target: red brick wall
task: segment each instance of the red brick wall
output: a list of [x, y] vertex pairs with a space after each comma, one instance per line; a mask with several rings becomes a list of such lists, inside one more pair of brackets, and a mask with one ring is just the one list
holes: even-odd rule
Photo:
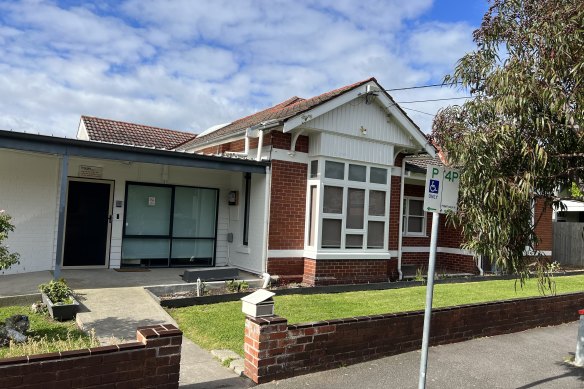
[[[289, 150], [291, 149], [292, 135], [289, 133], [284, 133], [280, 131], [271, 131], [264, 139], [264, 144], [271, 145], [275, 148]], [[296, 144], [295, 151], [307, 153], [309, 145], [309, 140], [308, 136], [302, 135], [298, 137]]]
[[273, 250], [296, 249], [304, 249], [304, 239], [306, 196], [307, 168], [306, 164], [276, 160], [272, 160], [272, 167], [270, 215], [269, 236], [269, 249]]
[[4, 359], [0, 359], [0, 388], [105, 388], [178, 388], [182, 332], [172, 325], [159, 325], [137, 328], [137, 342], [79, 350]]
[[346, 259], [338, 260], [317, 260], [306, 258], [304, 260], [304, 275], [303, 282], [311, 286], [320, 285], [348, 284], [378, 282], [388, 281], [388, 272], [392, 269], [388, 263], [391, 260], [350, 260]]
[[553, 244], [552, 219], [552, 209], [550, 205], [546, 207], [543, 199], [536, 199], [534, 212], [536, 225], [535, 231], [538, 238], [539, 242], [536, 246], [537, 249], [545, 251], [551, 251]]
[[267, 265], [267, 272], [272, 276], [276, 275], [279, 276], [279, 283], [302, 282], [304, 270], [304, 257], [292, 257], [290, 258], [268, 258]]
[[[421, 347], [424, 311], [379, 315], [294, 325], [288, 325], [285, 318], [274, 316], [259, 318], [246, 317], [244, 350], [245, 356], [245, 374], [256, 383], [261, 383], [362, 362], [386, 356], [417, 350]], [[463, 341], [478, 337], [491, 336], [521, 331], [540, 326], [556, 325], [578, 319], [578, 310], [584, 306], [584, 292], [550, 297], [538, 297], [499, 302], [477, 304], [433, 310], [430, 345], [446, 344]]]
[[389, 219], [389, 250], [398, 250], [400, 219], [401, 183], [401, 177], [391, 176], [390, 202]]

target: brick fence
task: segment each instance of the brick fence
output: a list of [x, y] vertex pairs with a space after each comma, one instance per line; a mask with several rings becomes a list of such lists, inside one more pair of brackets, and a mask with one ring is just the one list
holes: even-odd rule
[[137, 342], [78, 350], [11, 358], [0, 359], [0, 388], [40, 388], [174, 388], [178, 388], [182, 332], [172, 325], [166, 324], [137, 328]]
[[[247, 317], [245, 325], [245, 374], [255, 382], [260, 383], [338, 367], [420, 349], [424, 316], [423, 310], [403, 313], [376, 315], [293, 325], [288, 325], [285, 318], [274, 316], [259, 318]], [[521, 331], [540, 326], [556, 325], [578, 319], [578, 310], [584, 308], [584, 292], [547, 297], [540, 297], [467, 305], [433, 310], [430, 344], [437, 345], [463, 341], [478, 337], [490, 336]]]

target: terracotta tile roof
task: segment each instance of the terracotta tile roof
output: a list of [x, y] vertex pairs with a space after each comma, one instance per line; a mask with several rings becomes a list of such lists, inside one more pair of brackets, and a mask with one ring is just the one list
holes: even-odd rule
[[415, 156], [408, 156], [405, 158], [406, 164], [406, 170], [421, 173], [425, 173], [428, 166], [446, 166], [437, 152], [436, 157], [432, 157], [427, 154], [423, 154]]
[[181, 147], [181, 149], [221, 137], [222, 136], [234, 133], [269, 120], [285, 120], [292, 117], [309, 110], [355, 88], [372, 81], [376, 82], [376, 78], [370, 78], [365, 80], [333, 90], [311, 98], [305, 99], [295, 96], [284, 101], [276, 105], [248, 116], [241, 118], [222, 128], [216, 131], [211, 133], [186, 142]]
[[100, 118], [87, 116], [81, 116], [81, 119], [85, 125], [90, 140], [111, 143], [155, 148], [158, 149], [173, 149], [178, 145], [194, 138], [196, 134], [155, 127]]

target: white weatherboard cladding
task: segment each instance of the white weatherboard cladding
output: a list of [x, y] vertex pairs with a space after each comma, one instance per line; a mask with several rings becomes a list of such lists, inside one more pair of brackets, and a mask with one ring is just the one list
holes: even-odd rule
[[[416, 147], [414, 141], [411, 135], [397, 123], [397, 121], [390, 115], [388, 116], [387, 111], [374, 101], [367, 105], [363, 96], [350, 102], [344, 104], [311, 120], [307, 121], [302, 127], [325, 131], [329, 131], [350, 136], [362, 137], [371, 141], [377, 141], [399, 145]], [[361, 132], [361, 126], [368, 131], [364, 137]]]
[[329, 133], [322, 133], [310, 135], [309, 156], [321, 156], [338, 158], [342, 159], [360, 161], [370, 163], [386, 165], [393, 165], [394, 156], [393, 155], [393, 145], [385, 143], [374, 142], [367, 139], [362, 139]]
[[17, 152], [4, 149], [0, 149], [0, 210], [3, 209], [13, 217], [12, 222], [15, 226], [15, 231], [10, 233], [6, 243], [9, 247], [9, 250], [20, 254], [20, 263], [0, 273], [7, 274], [48, 270], [52, 269], [55, 253], [57, 209], [58, 200], [59, 160], [56, 156]]
[[232, 182], [232, 187], [239, 189], [239, 204], [236, 206], [230, 206], [230, 230], [234, 235], [234, 241], [230, 244], [230, 265], [232, 265], [252, 272], [259, 273], [263, 272], [263, 238], [265, 222], [266, 182], [266, 174], [252, 174], [251, 181], [249, 223], [248, 246], [242, 246], [244, 205], [245, 197], [242, 173], [239, 173]]

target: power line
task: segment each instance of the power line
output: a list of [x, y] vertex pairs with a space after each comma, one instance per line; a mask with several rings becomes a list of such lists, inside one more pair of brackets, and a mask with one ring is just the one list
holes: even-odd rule
[[404, 109], [416, 112], [423, 114], [425, 114], [431, 116], [436, 116], [436, 115], [422, 111], [421, 111], [414, 109], [406, 107], [401, 107]]
[[466, 96], [462, 97], [456, 97], [444, 98], [434, 99], [420, 100], [406, 101], [396, 102], [399, 104], [415, 103], [428, 102], [442, 101], [453, 100], [466, 99], [470, 99], [475, 98], [472, 96]]
[[385, 89], [385, 91], [398, 91], [407, 90], [418, 89], [435, 87], [439, 87], [450, 86], [460, 84], [460, 82], [455, 82], [436, 84], [430, 84], [418, 86], [408, 87], [395, 88], [389, 89]]

